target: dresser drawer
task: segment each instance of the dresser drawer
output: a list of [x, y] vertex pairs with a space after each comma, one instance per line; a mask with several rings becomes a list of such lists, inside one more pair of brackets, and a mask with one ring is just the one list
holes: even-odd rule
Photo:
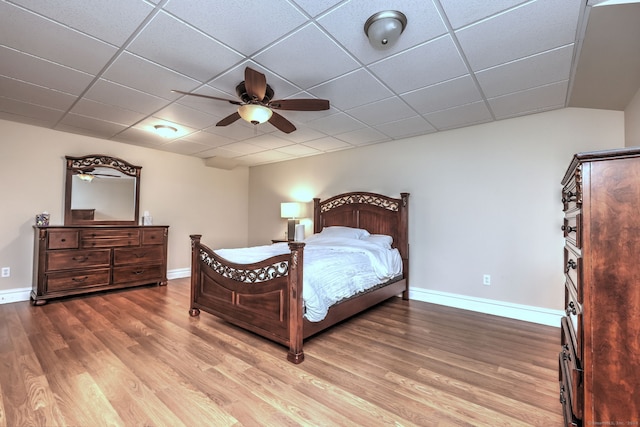
[[162, 229], [146, 229], [142, 228], [142, 245], [160, 245], [164, 243], [165, 237], [165, 231]]
[[581, 427], [582, 424], [579, 418], [575, 416], [574, 409], [572, 405], [573, 398], [571, 384], [568, 374], [568, 365], [563, 353], [562, 351], [559, 355], [560, 388], [560, 399], [563, 409], [564, 425], [572, 427]]
[[47, 249], [75, 249], [79, 247], [79, 230], [51, 230], [46, 234], [48, 234]]
[[155, 245], [153, 246], [148, 246], [131, 248], [118, 248], [114, 249], [114, 264], [115, 266], [131, 264], [160, 263], [164, 258], [164, 254], [163, 247]]
[[159, 264], [155, 265], [144, 265], [142, 266], [138, 265], [123, 267], [116, 267], [113, 271], [113, 284], [143, 284], [157, 282], [161, 282], [164, 275], [162, 269], [162, 265]]
[[562, 189], [562, 197], [563, 209], [565, 212], [577, 209], [582, 206], [582, 173], [581, 168], [576, 168], [571, 178]]
[[128, 246], [138, 246], [140, 243], [140, 230], [132, 228], [133, 229], [126, 228], [124, 229], [105, 229], [83, 230], [81, 238], [83, 248], [117, 247]]
[[83, 250], [61, 251], [51, 251], [46, 254], [47, 264], [47, 271], [92, 267], [109, 266], [110, 264], [110, 249], [102, 249], [100, 250]]
[[572, 330], [573, 326], [568, 318], [564, 317], [561, 322], [562, 326], [561, 331], [562, 352], [560, 354], [560, 373], [562, 377], [562, 381], [565, 386], [565, 398], [569, 401], [572, 413], [576, 418], [581, 419], [583, 415], [582, 405], [583, 381], [581, 362], [578, 357], [575, 347], [576, 342]]
[[564, 222], [562, 228], [564, 235], [565, 239], [572, 244], [577, 248], [582, 248], [582, 214], [576, 214], [578, 215], [565, 217]]
[[110, 270], [108, 269], [102, 269], [88, 270], [80, 272], [74, 271], [50, 273], [46, 275], [46, 281], [45, 286], [48, 293], [60, 291], [64, 291], [109, 285], [110, 281]]
[[574, 286], [576, 295], [576, 299], [579, 303], [583, 303], [582, 296], [582, 273], [583, 269], [582, 264], [582, 258], [570, 248], [565, 246], [564, 251], [564, 272], [567, 278]]

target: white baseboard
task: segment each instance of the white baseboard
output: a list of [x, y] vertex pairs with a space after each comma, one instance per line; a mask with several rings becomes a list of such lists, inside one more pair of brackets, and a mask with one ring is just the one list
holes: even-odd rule
[[171, 270], [167, 272], [167, 278], [168, 280], [180, 278], [190, 277], [191, 273], [191, 269], [189, 268], [180, 268], [182, 269], [177, 269]]
[[[28, 301], [30, 300], [31, 287], [27, 288], [20, 288], [5, 290], [0, 290], [0, 304], [5, 304], [17, 302]], [[189, 277], [191, 273], [190, 268], [184, 268], [180, 269], [176, 269], [167, 271], [167, 279], [171, 280], [172, 279], [180, 278]]]
[[549, 326], [560, 327], [560, 320], [565, 315], [563, 311], [493, 300], [455, 294], [418, 288], [410, 288], [409, 294], [410, 299], [467, 310], [545, 325]]
[[24, 301], [28, 301], [30, 298], [31, 287], [25, 288], [4, 290], [0, 290], [0, 304], [5, 304]]

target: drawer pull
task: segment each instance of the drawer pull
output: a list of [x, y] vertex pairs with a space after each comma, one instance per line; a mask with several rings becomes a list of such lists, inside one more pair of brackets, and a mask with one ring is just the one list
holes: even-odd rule
[[132, 274], [136, 275], [140, 275], [144, 273], [146, 271], [144, 270], [140, 270], [136, 271], [133, 271]]
[[147, 256], [147, 254], [145, 253], [139, 254], [137, 253], [133, 255], [137, 258], [143, 258]]
[[566, 399], [564, 395], [565, 393], [565, 389], [564, 385], [561, 385], [560, 388], [560, 399], [559, 399], [561, 404], [563, 405], [566, 403]]
[[572, 269], [574, 269], [574, 271], [577, 267], [577, 263], [573, 260], [572, 259], [567, 262], [567, 265], [565, 269], [565, 273], [567, 273]]
[[575, 192], [571, 192], [571, 191], [565, 194], [567, 195], [563, 197], [562, 200], [563, 203], [567, 203], [573, 201], [575, 201], [577, 197], [577, 193]]
[[567, 315], [568, 315], [572, 314], [577, 315], [577, 310], [574, 302], [572, 301], [570, 301], [565, 311]]
[[577, 226], [569, 226], [563, 225], [562, 227], [561, 225], [561, 230], [565, 231], [568, 233], [574, 232], [577, 230]]
[[87, 256], [77, 256], [72, 258], [73, 260], [79, 262], [83, 262], [89, 259]]
[[72, 281], [77, 282], [85, 282], [88, 278], [88, 276], [85, 276], [81, 278], [77, 277], [72, 278]]

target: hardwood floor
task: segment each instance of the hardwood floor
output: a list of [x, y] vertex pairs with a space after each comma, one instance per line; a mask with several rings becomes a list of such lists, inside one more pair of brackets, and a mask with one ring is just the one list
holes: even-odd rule
[[189, 279], [176, 279], [164, 287], [149, 287], [54, 301], [37, 308], [26, 302], [0, 305], [0, 426], [226, 426], [354, 425], [489, 426], [562, 426], [557, 373], [559, 329], [396, 298], [306, 341], [304, 362], [297, 366], [286, 361], [286, 348], [231, 326], [204, 312], [197, 319], [189, 316]]

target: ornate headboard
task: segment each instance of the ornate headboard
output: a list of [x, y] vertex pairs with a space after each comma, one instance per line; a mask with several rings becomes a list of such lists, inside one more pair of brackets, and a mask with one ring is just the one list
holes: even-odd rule
[[393, 198], [383, 195], [365, 192], [351, 192], [338, 195], [322, 201], [318, 198], [314, 198], [314, 233], [319, 233], [324, 227], [333, 226], [345, 226], [365, 229], [372, 234], [384, 234], [392, 236], [394, 242], [393, 246], [398, 249], [403, 259], [408, 259], [408, 207], [409, 193], [401, 193], [401, 198]]

